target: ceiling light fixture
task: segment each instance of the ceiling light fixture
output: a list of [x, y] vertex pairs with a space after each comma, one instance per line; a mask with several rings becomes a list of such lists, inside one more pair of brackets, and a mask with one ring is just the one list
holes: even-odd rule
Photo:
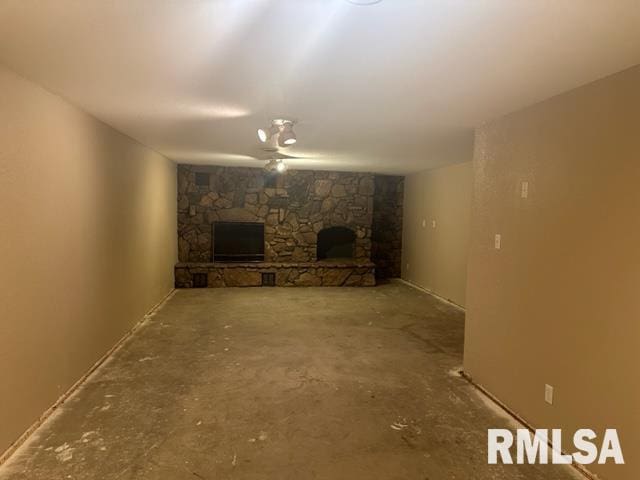
[[282, 173], [286, 172], [287, 166], [283, 159], [270, 159], [266, 164], [264, 168], [267, 172], [271, 172]]
[[292, 145], [296, 143], [297, 141], [296, 135], [293, 131], [293, 122], [285, 122], [282, 127], [278, 140], [278, 144], [283, 147]]
[[293, 130], [294, 121], [285, 119], [273, 119], [269, 128], [259, 128], [257, 131], [258, 139], [263, 143], [267, 143], [272, 138], [277, 135], [278, 136], [277, 143], [280, 147], [286, 147], [294, 144], [297, 140], [295, 132]]
[[273, 136], [280, 132], [279, 126], [274, 123], [272, 123], [272, 125], [268, 128], [267, 129], [259, 128], [257, 132], [259, 140], [263, 143], [265, 143]]

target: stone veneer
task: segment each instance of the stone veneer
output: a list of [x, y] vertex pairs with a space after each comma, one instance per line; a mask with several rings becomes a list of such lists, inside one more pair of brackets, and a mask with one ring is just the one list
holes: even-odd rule
[[[178, 170], [178, 227], [179, 261], [175, 270], [177, 287], [193, 288], [195, 275], [205, 279], [206, 287], [261, 286], [263, 273], [274, 273], [276, 286], [369, 286], [375, 284], [375, 278], [400, 277], [402, 235], [403, 177], [346, 172], [302, 171], [289, 171], [282, 175], [267, 174], [263, 169], [227, 167], [179, 165]], [[265, 223], [265, 258], [263, 262], [242, 263], [212, 262], [212, 243], [213, 225], [215, 221]], [[317, 236], [322, 229], [335, 226], [347, 227], [356, 233], [354, 258], [337, 262], [316, 260]]]
[[206, 287], [229, 287], [262, 286], [262, 273], [275, 273], [275, 286], [375, 286], [374, 264], [349, 262], [345, 263], [321, 262], [272, 263], [268, 262], [257, 262], [255, 263], [179, 263], [176, 267], [176, 286], [180, 288], [189, 288], [194, 287], [193, 281], [194, 275], [201, 274], [206, 275]]
[[376, 175], [372, 229], [372, 260], [376, 266], [376, 277], [380, 279], [385, 278], [397, 278], [401, 276], [402, 236], [404, 184], [404, 177], [394, 176]]
[[269, 178], [263, 169], [180, 165], [178, 169], [178, 233], [180, 262], [212, 262], [212, 224], [217, 221], [265, 222], [265, 262], [312, 262], [316, 260], [317, 233], [324, 228], [343, 225], [356, 233], [354, 262], [369, 262], [371, 258], [371, 246], [373, 209], [374, 177], [371, 173], [356, 173], [292, 170], [273, 178], [274, 185], [264, 185]]

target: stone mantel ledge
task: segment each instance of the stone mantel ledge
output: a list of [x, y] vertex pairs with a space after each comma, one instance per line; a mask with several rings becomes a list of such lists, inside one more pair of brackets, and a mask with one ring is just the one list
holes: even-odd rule
[[263, 285], [263, 277], [270, 274], [274, 275], [275, 286], [375, 286], [375, 264], [369, 261], [355, 261], [281, 262], [216, 262], [212, 263], [202, 262], [177, 263], [175, 269], [175, 287], [180, 288], [207, 287], [211, 288], [222, 287], [254, 287]]
[[211, 263], [201, 262], [180, 262], [175, 265], [176, 268], [240, 268], [247, 269], [255, 268], [259, 269], [280, 268], [375, 268], [374, 262], [356, 261], [351, 261], [347, 262], [343, 261], [338, 262], [332, 261], [317, 261], [315, 262], [215, 262]]

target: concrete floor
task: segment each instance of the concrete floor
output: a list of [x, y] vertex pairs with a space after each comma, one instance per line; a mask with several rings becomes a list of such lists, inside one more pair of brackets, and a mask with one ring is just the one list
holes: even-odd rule
[[278, 288], [181, 290], [68, 400], [0, 470], [1, 480], [100, 479], [190, 480], [247, 479], [416, 479], [420, 480], [469, 479], [565, 480], [578, 477], [570, 468], [554, 466], [488, 466], [486, 462], [486, 429], [510, 427], [509, 421], [463, 379], [451, 373], [462, 364], [463, 312], [398, 282], [373, 288]]

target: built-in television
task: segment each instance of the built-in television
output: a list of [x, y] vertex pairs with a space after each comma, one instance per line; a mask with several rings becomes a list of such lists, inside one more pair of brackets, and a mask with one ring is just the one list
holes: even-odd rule
[[236, 222], [215, 222], [213, 225], [213, 256], [214, 262], [241, 262], [264, 261], [264, 223]]

